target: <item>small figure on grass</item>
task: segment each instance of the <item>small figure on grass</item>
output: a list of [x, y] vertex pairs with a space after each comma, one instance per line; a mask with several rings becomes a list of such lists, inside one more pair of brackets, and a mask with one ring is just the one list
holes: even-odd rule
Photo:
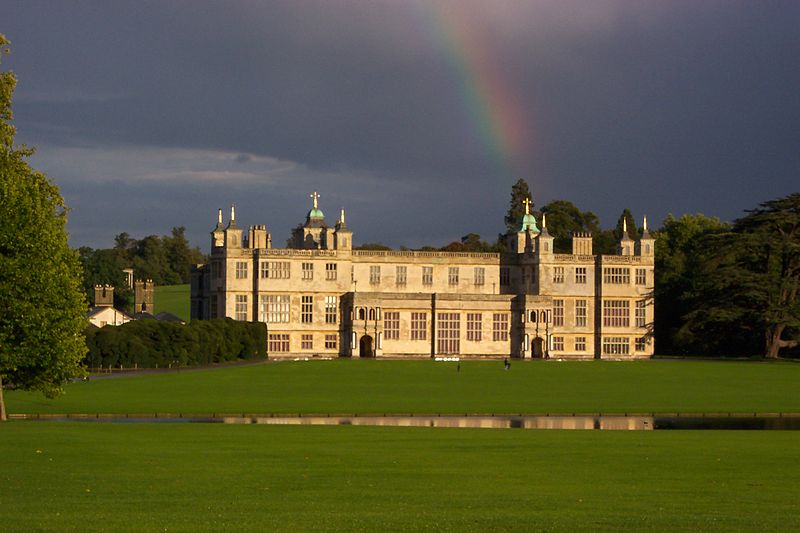
[[507, 357], [506, 359], [505, 357], [504, 362], [504, 370], [509, 370], [510, 368], [510, 363]]

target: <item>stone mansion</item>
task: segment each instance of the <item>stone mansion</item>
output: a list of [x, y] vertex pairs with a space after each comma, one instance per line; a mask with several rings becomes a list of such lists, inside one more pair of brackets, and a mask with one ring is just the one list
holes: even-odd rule
[[412, 357], [617, 358], [647, 358], [653, 354], [653, 342], [646, 332], [653, 319], [654, 242], [645, 225], [642, 237], [634, 242], [625, 231], [614, 255], [593, 255], [591, 234], [579, 233], [572, 237], [572, 254], [556, 254], [543, 216], [540, 227], [526, 200], [526, 212], [505, 253], [466, 253], [435, 251], [372, 251], [352, 249], [353, 234], [345, 222], [344, 209], [334, 226], [327, 225], [315, 194], [304, 224], [293, 231], [290, 248], [273, 248], [271, 236], [264, 225], [250, 226], [246, 231], [237, 225], [233, 206], [229, 223], [224, 225], [221, 209], [212, 236], [210, 263], [193, 268], [191, 291], [191, 319], [225, 318], [266, 322], [269, 358], [308, 356]]

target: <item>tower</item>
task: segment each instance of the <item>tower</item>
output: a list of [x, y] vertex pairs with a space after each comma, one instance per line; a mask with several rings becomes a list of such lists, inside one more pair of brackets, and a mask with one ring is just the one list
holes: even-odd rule
[[[242, 242], [242, 229], [236, 224], [235, 217], [235, 206], [231, 205], [231, 219], [224, 231], [224, 244], [226, 248], [241, 248]], [[221, 214], [219, 219], [221, 221]]]
[[211, 233], [212, 239], [212, 249], [216, 248], [220, 248], [224, 246], [224, 236], [223, 215], [221, 207], [218, 211], [218, 218], [217, 223]]
[[536, 252], [539, 257], [546, 256], [552, 256], [553, 252], [553, 244], [554, 238], [549, 233], [546, 226], [546, 214], [542, 213], [542, 229], [536, 240], [537, 240]]
[[623, 233], [617, 247], [617, 254], [623, 256], [629, 256], [633, 255], [634, 244], [632, 240], [628, 234], [627, 225], [627, 218], [623, 218]]
[[644, 215], [643, 221], [642, 234], [635, 247], [635, 251], [636, 255], [646, 257], [654, 257], [654, 240], [649, 233], [647, 226], [647, 217]]
[[114, 287], [110, 285], [105, 284], [103, 285], [95, 285], [94, 290], [94, 303], [95, 307], [113, 307], [113, 301]]
[[146, 280], [137, 280], [134, 284], [134, 313], [148, 313], [153, 314], [154, 308], [154, 284], [151, 278]]
[[515, 245], [512, 251], [519, 253], [524, 253], [532, 250], [533, 246], [532, 241], [540, 232], [537, 226], [534, 215], [530, 213], [530, 208], [532, 204], [531, 199], [527, 198], [523, 201], [526, 211], [522, 218], [520, 229], [516, 233]]
[[352, 232], [347, 227], [345, 221], [345, 211], [343, 207], [341, 210], [340, 217], [335, 226], [334, 239], [334, 246], [336, 250], [343, 251], [352, 251]]
[[295, 247], [302, 249], [329, 249], [328, 236], [333, 234], [325, 224], [324, 214], [319, 208], [318, 201], [320, 196], [315, 190], [310, 196], [312, 199], [312, 209], [307, 213], [305, 222], [302, 227], [298, 227], [293, 234]]

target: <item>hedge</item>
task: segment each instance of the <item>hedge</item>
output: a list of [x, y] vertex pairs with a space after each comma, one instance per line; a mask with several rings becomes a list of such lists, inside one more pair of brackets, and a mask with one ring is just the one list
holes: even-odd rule
[[240, 359], [266, 358], [266, 325], [259, 322], [243, 322], [227, 319], [200, 320], [185, 324], [153, 320], [139, 320], [120, 325], [87, 330], [86, 339], [89, 350], [85, 363], [91, 368], [106, 367], [153, 367], [205, 365]]

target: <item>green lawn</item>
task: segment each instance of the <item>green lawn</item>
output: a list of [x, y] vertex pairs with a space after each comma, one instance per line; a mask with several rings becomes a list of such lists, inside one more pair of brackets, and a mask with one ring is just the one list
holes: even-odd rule
[[800, 502], [795, 491], [800, 484], [800, 432], [691, 431], [631, 432], [437, 429], [413, 428], [236, 426], [205, 424], [109, 424], [38, 422], [13, 422], [0, 426], [0, 529], [7, 531], [496, 531], [648, 530], [653, 531], [787, 531], [800, 529]]
[[92, 380], [67, 386], [65, 395], [50, 401], [38, 394], [7, 391], [9, 413], [456, 413], [562, 413], [779, 412], [800, 412], [800, 364], [708, 361], [573, 362], [513, 361], [511, 371], [504, 371], [501, 361], [461, 362], [461, 372], [457, 372], [455, 364], [429, 361], [334, 360], [326, 361], [293, 362]]
[[184, 285], [162, 286], [156, 286], [154, 296], [154, 308], [155, 314], [162, 312], [169, 312], [188, 322], [190, 319], [190, 284], [182, 284]]

